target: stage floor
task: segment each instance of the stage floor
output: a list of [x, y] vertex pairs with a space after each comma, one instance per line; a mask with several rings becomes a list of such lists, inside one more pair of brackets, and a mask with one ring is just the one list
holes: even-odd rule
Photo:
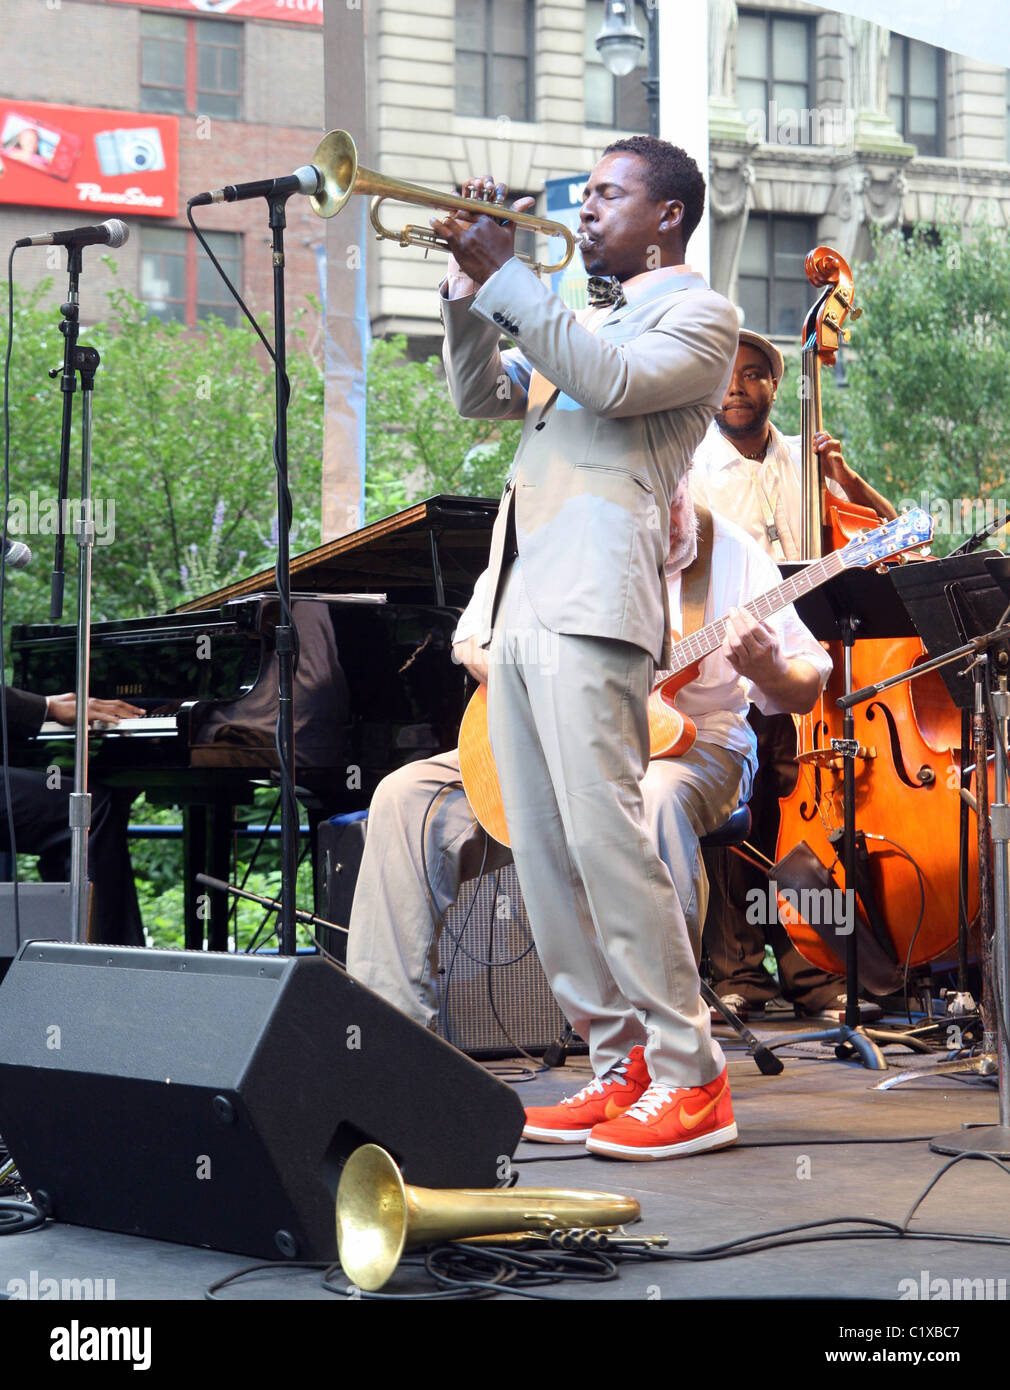
[[[928, 1150], [927, 1139], [972, 1124], [996, 1124], [998, 1101], [994, 1081], [973, 1077], [927, 1076], [882, 1092], [874, 1087], [888, 1075], [939, 1063], [943, 1053], [923, 1058], [890, 1046], [887, 1074], [835, 1060], [832, 1047], [817, 1043], [791, 1044], [780, 1052], [786, 1068], [778, 1077], [764, 1077], [727, 1029], [718, 1029], [727, 1054], [740, 1141], [724, 1151], [672, 1161], [629, 1163], [592, 1158], [580, 1147], [521, 1144], [516, 1156], [522, 1186], [600, 1189], [635, 1196], [642, 1205], [641, 1232], [667, 1234], [671, 1251], [688, 1252], [803, 1222], [865, 1217], [901, 1224], [921, 1193], [949, 1160]], [[618, 1279], [602, 1284], [562, 1283], [544, 1291], [554, 1298], [580, 1300], [825, 1298], [890, 1300], [1008, 1298], [1010, 1248], [972, 1243], [970, 1236], [993, 1234], [1010, 1238], [1010, 1177], [994, 1163], [965, 1159], [941, 1178], [910, 1223], [916, 1238], [863, 1238], [795, 1245], [720, 1260], [622, 1263]], [[0, 1293], [47, 1287], [42, 1280], [102, 1280], [117, 1300], [200, 1300], [213, 1282], [253, 1262], [244, 1257], [52, 1223], [44, 1229], [0, 1238]], [[264, 1270], [221, 1291], [222, 1300], [341, 1300], [323, 1288], [319, 1271], [289, 1268]], [[518, 1085], [524, 1103], [545, 1103], [573, 1091], [589, 1077], [587, 1060], [581, 1057]], [[401, 1268], [387, 1292], [431, 1289], [423, 1271]], [[802, 1028], [788, 1022], [755, 1029], [763, 1040]], [[919, 1238], [922, 1233], [951, 1232], [964, 1238], [952, 1242]], [[519, 1064], [494, 1063], [493, 1070], [516, 1073]]]

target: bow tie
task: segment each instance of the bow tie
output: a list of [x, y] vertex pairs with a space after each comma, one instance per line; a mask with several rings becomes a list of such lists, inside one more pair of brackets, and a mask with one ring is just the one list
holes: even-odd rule
[[592, 276], [588, 278], [587, 289], [589, 307], [599, 307], [610, 306], [614, 308], [623, 306], [626, 302], [626, 297], [620, 281], [614, 276], [607, 277], [597, 276]]

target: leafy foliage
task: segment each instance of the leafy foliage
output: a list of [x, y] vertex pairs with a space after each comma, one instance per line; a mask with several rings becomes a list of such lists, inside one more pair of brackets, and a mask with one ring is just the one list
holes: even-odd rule
[[[250, 329], [211, 321], [199, 332], [152, 318], [140, 301], [121, 289], [111, 293], [109, 321], [81, 327], [81, 342], [98, 348], [103, 362], [95, 376], [92, 490], [97, 539], [93, 554], [93, 617], [96, 621], [162, 611], [225, 582], [228, 577], [274, 563], [276, 499], [272, 450], [274, 419], [273, 376]], [[28, 542], [49, 553], [54, 530], [62, 393], [46, 372], [62, 363], [63, 343], [55, 316], [40, 306], [43, 288], [16, 298], [10, 400], [11, 452], [10, 534], [27, 533]], [[297, 348], [290, 353], [289, 465], [297, 541], [304, 549], [319, 541], [324, 376], [309, 354]], [[48, 610], [48, 576], [44, 560], [7, 586], [7, 621], [40, 620]], [[74, 398], [75, 435], [71, 448], [71, 497], [80, 492], [80, 390]], [[67, 614], [74, 612], [78, 548], [68, 536]]]
[[[876, 234], [873, 261], [854, 268], [857, 303], [865, 312], [851, 327], [851, 343], [844, 352], [845, 386], [840, 388], [830, 370], [822, 373], [824, 426], [843, 439], [847, 461], [893, 502], [927, 506], [938, 525], [934, 551], [943, 553], [980, 526], [985, 516], [1010, 504], [1006, 461], [1010, 452], [1010, 246], [1004, 232], [984, 224], [968, 229], [953, 221], [904, 235], [898, 230]], [[799, 432], [798, 365], [793, 363], [782, 385], [773, 418], [785, 434]]]
[[369, 358], [367, 421], [366, 521], [376, 520], [404, 507], [417, 498], [442, 493], [470, 496], [498, 497], [520, 437], [521, 423], [462, 419], [451, 404], [439, 358], [433, 356], [422, 362], [408, 362], [404, 335], [374, 341]]

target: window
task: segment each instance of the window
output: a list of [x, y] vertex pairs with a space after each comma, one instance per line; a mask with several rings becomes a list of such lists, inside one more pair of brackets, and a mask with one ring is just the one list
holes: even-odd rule
[[921, 42], [892, 33], [890, 39], [888, 71], [889, 112], [896, 129], [908, 143], [914, 146], [920, 155], [943, 155], [945, 148], [943, 128], [945, 118], [943, 101], [945, 56], [943, 51]]
[[[195, 237], [182, 228], [144, 227], [142, 234], [141, 257], [141, 296], [152, 315], [164, 321], [172, 320], [191, 325], [215, 316], [235, 326], [240, 311]], [[208, 243], [236, 288], [241, 292], [242, 239], [238, 233], [205, 232]]]
[[242, 26], [236, 23], [168, 16], [143, 12], [141, 16], [141, 106], [143, 110], [183, 114], [198, 114], [233, 120], [241, 118], [241, 72]]
[[[645, 26], [646, 44], [633, 71], [622, 77], [615, 77], [605, 67], [595, 47], [595, 40], [604, 22], [604, 0], [587, 0], [584, 56], [585, 62], [585, 124], [631, 131], [647, 132], [649, 128], [648, 103], [644, 79], [648, 70], [649, 52], [649, 29]], [[642, 27], [640, 14], [635, 21]]]
[[493, 118], [503, 116], [522, 121], [531, 119], [532, 105], [530, 55], [532, 51], [532, 0], [456, 0], [456, 110], [458, 114]]
[[805, 18], [765, 13], [740, 11], [737, 41], [737, 103], [745, 118], [761, 139], [770, 143], [777, 143], [779, 129], [793, 132], [808, 129], [811, 90], [813, 86], [813, 32], [811, 22]]
[[738, 283], [740, 304], [745, 314], [744, 326], [754, 331], [774, 336], [795, 338], [800, 335], [804, 319], [812, 301], [812, 293], [804, 268], [805, 255], [817, 242], [817, 218], [750, 214], [741, 252]]

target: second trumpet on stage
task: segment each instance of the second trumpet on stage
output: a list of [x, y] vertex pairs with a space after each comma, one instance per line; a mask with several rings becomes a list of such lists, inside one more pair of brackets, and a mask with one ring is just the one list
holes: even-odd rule
[[554, 263], [541, 263], [524, 256], [519, 256], [539, 274], [558, 272], [568, 265], [575, 251], [575, 238], [567, 226], [525, 213], [518, 213], [498, 204], [446, 194], [382, 175], [359, 165], [354, 143], [348, 132], [337, 130], [326, 134], [316, 148], [311, 161], [320, 173], [323, 187], [310, 200], [313, 209], [320, 217], [329, 218], [339, 213], [352, 193], [371, 196], [370, 220], [378, 237], [396, 241], [401, 246], [416, 245], [448, 252], [448, 245], [429, 228], [411, 224], [405, 225], [399, 232], [391, 231], [380, 222], [378, 211], [383, 201], [392, 199], [409, 204], [447, 211], [465, 211], [497, 218], [546, 236], [562, 238], [566, 249], [563, 258]]

